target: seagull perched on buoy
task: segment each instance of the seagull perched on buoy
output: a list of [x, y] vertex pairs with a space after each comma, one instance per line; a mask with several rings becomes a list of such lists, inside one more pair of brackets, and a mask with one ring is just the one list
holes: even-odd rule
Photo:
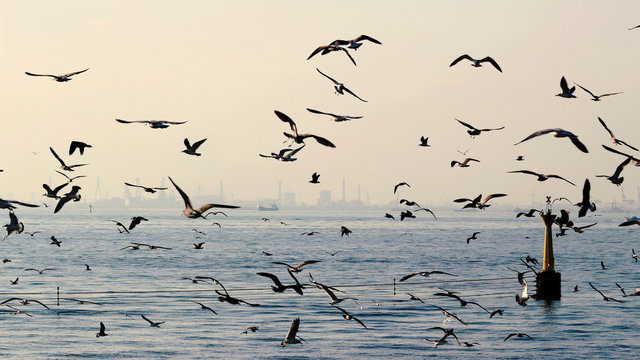
[[555, 133], [553, 137], [562, 138], [568, 137], [573, 144], [581, 151], [585, 153], [589, 153], [586, 147], [578, 138], [578, 136], [568, 131], [564, 130], [560, 128], [546, 129], [537, 131], [528, 136], [514, 145], [517, 145], [521, 143], [536, 137], [542, 135], [550, 133]]
[[24, 73], [30, 76], [44, 76], [51, 77], [57, 82], [65, 82], [70, 81], [72, 76], [85, 72], [90, 69], [88, 68], [83, 70], [69, 73], [61, 75], [43, 74], [38, 74], [27, 72]]
[[188, 196], [181, 188], [177, 186], [175, 182], [169, 176], [169, 179], [181, 196], [185, 204], [185, 208], [182, 213], [185, 216], [189, 218], [204, 218], [203, 213], [210, 209], [214, 207], [221, 208], [239, 208], [239, 206], [218, 204], [206, 204], [197, 209], [194, 209]]
[[367, 100], [362, 99], [349, 89], [342, 83], [341, 83], [320, 71], [320, 70], [316, 68], [316, 69], [320, 74], [324, 76], [330, 80], [334, 83], [334, 88], [337, 94], [344, 95], [344, 91], [350, 94], [358, 99], [363, 102], [367, 102]]
[[502, 72], [501, 68], [500, 67], [495, 60], [488, 56], [481, 59], [475, 59], [468, 55], [469, 54], [464, 54], [455, 59], [450, 65], [449, 67], [451, 67], [455, 65], [462, 60], [466, 59], [467, 60], [471, 61], [471, 66], [477, 67], [481, 67], [483, 62], [488, 62], [495, 67], [498, 71]]

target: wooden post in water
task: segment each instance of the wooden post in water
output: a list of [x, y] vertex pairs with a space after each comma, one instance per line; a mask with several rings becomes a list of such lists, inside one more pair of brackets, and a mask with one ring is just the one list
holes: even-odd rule
[[545, 236], [543, 260], [543, 267], [541, 272], [536, 275], [536, 292], [535, 299], [540, 300], [559, 300], [561, 297], [561, 274], [555, 271], [554, 265], [555, 267], [553, 252], [553, 239], [552, 226], [557, 215], [551, 215], [551, 201], [548, 195], [546, 209], [541, 215], [543, 221], [545, 226]]

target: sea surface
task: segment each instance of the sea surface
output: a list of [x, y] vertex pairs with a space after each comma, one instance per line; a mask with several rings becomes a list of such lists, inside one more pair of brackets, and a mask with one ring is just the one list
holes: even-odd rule
[[[567, 236], [554, 238], [556, 270], [562, 273], [562, 300], [549, 303], [529, 299], [527, 307], [518, 306], [514, 295], [523, 292], [514, 270], [525, 271], [520, 259], [530, 255], [542, 262], [544, 227], [540, 217], [516, 219], [515, 212], [490, 209], [482, 211], [436, 211], [438, 221], [423, 211], [414, 219], [386, 219], [380, 211], [321, 212], [263, 212], [241, 209], [203, 219], [186, 219], [179, 210], [117, 210], [66, 208], [56, 215], [48, 208], [14, 210], [25, 226], [23, 234], [12, 234], [1, 243], [0, 257], [12, 260], [0, 265], [0, 300], [16, 297], [41, 301], [50, 309], [33, 302], [25, 306], [14, 300], [7, 303], [24, 313], [0, 305], [0, 357], [26, 359], [216, 359], [390, 359], [461, 358], [484, 359], [520, 359], [635, 358], [640, 330], [640, 297], [623, 297], [616, 283], [630, 293], [640, 286], [640, 265], [631, 256], [631, 248], [640, 249], [640, 227], [617, 227], [629, 214], [607, 214], [575, 220], [577, 225], [598, 224], [581, 234], [569, 231]], [[296, 274], [300, 282], [309, 284], [309, 273], [319, 282], [337, 288], [339, 297], [353, 297], [337, 305], [361, 320], [368, 328], [344, 319], [324, 291], [309, 285], [302, 297], [291, 290], [274, 294], [271, 281], [255, 272], [275, 273], [286, 285], [293, 282], [284, 266], [271, 263], [276, 260], [292, 264], [305, 260], [321, 260]], [[453, 328], [460, 341], [478, 344], [472, 347], [458, 346], [454, 339], [437, 348], [425, 339], [439, 339], [444, 332], [429, 327], [443, 326], [442, 312], [428, 304], [438, 305], [458, 314], [468, 325], [452, 320], [443, 327]], [[213, 291], [221, 286], [184, 279], [199, 276], [214, 277], [235, 297], [261, 306], [236, 305], [220, 302]], [[464, 299], [477, 302], [489, 310], [504, 309], [504, 315], [491, 317], [475, 305], [461, 306], [457, 300], [433, 295], [443, 289], [454, 291]], [[280, 346], [294, 318], [301, 318], [299, 333], [306, 343]], [[129, 233], [120, 233], [112, 219], [129, 225], [130, 217], [139, 215], [148, 218]], [[457, 276], [438, 274], [399, 281], [402, 276], [418, 271], [445, 271]], [[134, 242], [163, 246], [172, 249], [122, 249]], [[625, 302], [607, 302], [588, 285], [590, 281], [606, 295]], [[534, 340], [515, 338], [503, 341], [508, 334], [521, 332], [530, 335]], [[526, 273], [530, 293], [536, 292], [533, 274]], [[108, 336], [96, 337], [100, 322], [104, 322]], [[217, 314], [201, 309], [193, 300], [214, 308]], [[140, 315], [164, 324], [152, 328]], [[351, 236], [340, 236], [341, 225], [353, 230]], [[60, 247], [49, 244], [52, 235], [62, 242]], [[242, 333], [248, 326], [259, 326], [258, 332]], [[26, 268], [53, 268], [40, 274]], [[465, 241], [475, 231], [480, 231], [476, 240]], [[204, 241], [203, 249], [196, 250], [192, 244]], [[425, 302], [410, 300], [410, 293]], [[94, 302], [82, 304], [68, 298]], [[315, 230], [317, 235], [300, 235]], [[18, 284], [9, 284], [18, 276]]]

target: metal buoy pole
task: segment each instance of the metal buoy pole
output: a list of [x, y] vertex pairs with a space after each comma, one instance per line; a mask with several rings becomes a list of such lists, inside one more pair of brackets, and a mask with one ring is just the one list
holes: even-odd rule
[[543, 260], [543, 270], [536, 275], [536, 300], [559, 300], [561, 297], [561, 274], [555, 271], [554, 265], [553, 244], [553, 239], [552, 226], [557, 215], [551, 215], [551, 202], [550, 197], [547, 197], [547, 202], [546, 211], [541, 214], [541, 217], [545, 226], [545, 236]]

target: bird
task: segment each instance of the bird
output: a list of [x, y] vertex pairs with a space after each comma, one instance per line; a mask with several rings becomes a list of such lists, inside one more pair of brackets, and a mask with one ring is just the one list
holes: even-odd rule
[[280, 120], [289, 124], [292, 134], [284, 132], [283, 134], [288, 138], [292, 139], [293, 142], [300, 144], [304, 144], [304, 139], [308, 138], [312, 138], [316, 140], [320, 144], [328, 147], [335, 148], [335, 145], [326, 138], [311, 134], [308, 133], [304, 134], [299, 134], [297, 130], [297, 126], [295, 122], [287, 115], [277, 110], [273, 111]]
[[100, 328], [98, 333], [96, 333], [96, 337], [108, 336], [108, 335], [105, 331], [105, 326], [102, 321], [101, 323], [100, 321]]
[[6, 239], [8, 236], [14, 232], [16, 232], [20, 234], [24, 231], [24, 227], [23, 223], [19, 221], [17, 217], [11, 209], [9, 212], [10, 221], [9, 224], [6, 224], [2, 226], [6, 228], [6, 233], [2, 240]]
[[555, 133], [553, 137], [562, 138], [568, 137], [573, 144], [581, 151], [588, 154], [588, 150], [586, 147], [578, 138], [578, 136], [568, 131], [564, 130], [560, 128], [548, 128], [550, 129], [545, 129], [537, 131], [533, 133], [514, 145], [517, 145], [523, 142], [531, 139], [538, 136], [550, 133]]
[[605, 145], [602, 145], [603, 148], [609, 151], [617, 154], [622, 155], [628, 158], [631, 158], [631, 162], [633, 165], [637, 167], [640, 166], [640, 159], [634, 157], [630, 155], [617, 150], [611, 148]]
[[416, 202], [405, 199], [400, 199], [399, 202], [401, 204], [405, 204], [407, 206], [416, 206], [420, 207], [420, 205]]
[[518, 218], [521, 216], [529, 217], [533, 217], [535, 212], [539, 213], [543, 213], [539, 210], [535, 209], [530, 209], [527, 213], [523, 212], [519, 212], [516, 214], [516, 218]]
[[269, 158], [271, 158], [285, 162], [290, 162], [295, 161], [298, 159], [293, 157], [305, 146], [304, 142], [299, 148], [293, 149], [289, 148], [281, 149], [278, 154], [274, 153], [270, 153], [272, 154], [270, 155], [259, 154], [259, 156]]
[[452, 168], [456, 165], [463, 168], [471, 166], [468, 163], [471, 161], [480, 162], [479, 160], [472, 158], [466, 158], [461, 162], [454, 160], [450, 163]]
[[588, 225], [577, 227], [579, 226], [573, 226], [572, 228], [575, 232], [579, 233], [583, 233], [584, 231], [584, 229], [591, 227], [597, 224], [598, 223], [593, 223]]
[[319, 260], [306, 260], [301, 262], [294, 266], [291, 265], [283, 262], [271, 262], [274, 264], [283, 265], [288, 267], [288, 269], [295, 273], [302, 271], [302, 267], [306, 265], [322, 262]]
[[143, 243], [132, 242], [131, 244], [138, 246], [145, 246], [152, 250], [157, 249], [161, 249], [170, 250], [173, 248], [161, 246], [149, 244]]
[[161, 324], [165, 323], [164, 321], [162, 322], [154, 322], [147, 318], [145, 315], [141, 314], [142, 319], [143, 319], [148, 322], [150, 327], [154, 327], [159, 328]]
[[640, 151], [635, 147], [621, 140], [617, 139], [613, 132], [609, 129], [605, 122], [599, 117], [598, 118], [598, 119], [600, 123], [605, 129], [609, 134], [611, 138], [611, 142], [615, 144], [616, 145], [623, 145], [628, 147], [636, 151]]
[[618, 186], [620, 186], [624, 180], [624, 177], [620, 177], [621, 172], [623, 171], [624, 167], [630, 163], [632, 158], [628, 156], [628, 158], [618, 165], [615, 170], [613, 175], [610, 176], [606, 175], [594, 175], [597, 177], [603, 177], [610, 181], [612, 183]]
[[384, 217], [387, 218], [391, 218], [389, 219], [395, 220], [395, 218], [392, 214], [386, 213], [385, 213]]
[[351, 230], [344, 226], [341, 226], [341, 236], [342, 238], [345, 234], [348, 238], [352, 232]]
[[585, 216], [589, 210], [593, 212], [596, 210], [596, 204], [590, 201], [590, 192], [591, 186], [589, 180], [585, 178], [585, 182], [583, 186], [582, 193], [582, 200], [578, 203], [574, 205], [580, 207], [578, 218]]
[[443, 331], [444, 332], [444, 336], [439, 339], [436, 343], [436, 345], [446, 343], [445, 339], [449, 336], [453, 336], [461, 347], [461, 344], [459, 340], [455, 334], [454, 333], [454, 329], [446, 329], [442, 327], [431, 327], [426, 329], [438, 329]]
[[600, 262], [601, 268], [602, 270], [606, 270], [608, 268], [604, 265], [603, 261]]
[[85, 266], [85, 271], [90, 271], [92, 270], [88, 264], [84, 264]]
[[334, 83], [334, 88], [336, 92], [336, 94], [344, 95], [345, 91], [358, 99], [363, 102], [367, 102], [367, 100], [362, 99], [349, 89], [342, 83], [341, 83], [327, 75], [323, 73], [323, 72], [316, 68], [317, 71], [322, 75], [330, 80]]
[[623, 297], [627, 297], [628, 296], [625, 291], [624, 288], [617, 283], [614, 284], [619, 288], [619, 289], [623, 295]]
[[614, 298], [605, 296], [601, 291], [596, 288], [595, 287], [590, 281], [589, 284], [596, 292], [598, 292], [603, 298], [603, 300], [609, 302], [609, 301], [613, 301], [621, 303], [625, 301], [618, 300]]
[[516, 157], [516, 161], [524, 161], [524, 156], [520, 155]]
[[10, 284], [13, 285], [17, 285], [19, 280], [19, 276], [18, 278], [17, 276], [15, 280], [10, 280]]
[[298, 338], [297, 333], [299, 329], [300, 319], [301, 318], [297, 318], [293, 320], [291, 325], [286, 335], [284, 340], [279, 344], [283, 347], [284, 347], [288, 344], [297, 344], [302, 342], [300, 340], [305, 341], [301, 337], [299, 341]]
[[506, 341], [511, 338], [515, 336], [519, 338], [527, 337], [528, 338], [531, 340], [535, 340], [532, 337], [525, 333], [512, 333], [508, 335], [503, 341]]
[[632, 249], [632, 256], [631, 254], [632, 258], [636, 261], [634, 262], [638, 262], [638, 255], [636, 255], [636, 253], [633, 247]]
[[308, 182], [310, 183], [315, 184], [321, 183], [319, 181], [320, 174], [319, 174], [316, 172], [315, 171], [312, 175], [312, 179]]
[[304, 232], [300, 234], [303, 235], [312, 236], [318, 234], [320, 233], [316, 231], [311, 231], [309, 232]]
[[312, 274], [309, 274], [311, 279], [311, 281], [316, 287], [325, 291], [330, 298], [331, 300], [330, 305], [334, 305], [346, 300], [352, 300], [357, 301], [357, 299], [356, 298], [348, 297], [341, 298], [337, 297], [330, 287], [324, 284], [315, 281], [311, 275]]
[[259, 327], [257, 326], [250, 326], [246, 328], [247, 329], [240, 334], [248, 334], [249, 330], [250, 331], [253, 333], [257, 332], [259, 329]]
[[72, 76], [85, 72], [90, 69], [88, 68], [86, 69], [69, 73], [61, 75], [43, 74], [37, 74], [29, 72], [24, 73], [30, 76], [44, 76], [51, 77], [57, 82], [65, 82], [70, 81]]
[[131, 187], [136, 187], [144, 189], [144, 191], [150, 193], [154, 193], [158, 191], [159, 190], [165, 190], [168, 188], [166, 187], [149, 187], [138, 185], [133, 184], [126, 182], [124, 184]]
[[577, 284], [574, 288], [573, 292], [578, 292], [579, 291], [578, 286]]
[[122, 228], [124, 232], [129, 233], [129, 231], [125, 225], [120, 222], [116, 220], [111, 220], [113, 219], [109, 220], [110, 221], [115, 222], [117, 226]]
[[68, 181], [69, 182], [74, 182], [72, 181], [79, 178], [88, 177], [85, 175], [79, 175], [72, 177], [70, 177], [64, 173], [57, 170], [55, 170], [55, 172], [65, 177]]
[[68, 185], [68, 183], [64, 183], [64, 184], [58, 186], [53, 189], [50, 188], [47, 184], [43, 184], [43, 188], [44, 188], [46, 192], [43, 196], [50, 198], [56, 199], [60, 199], [60, 196], [57, 195], [58, 191]]
[[148, 120], [128, 121], [120, 119], [115, 119], [117, 122], [129, 124], [132, 123], [141, 123], [148, 124], [151, 128], [156, 129], [163, 129], [167, 128], [171, 125], [177, 125], [186, 123], [187, 121], [178, 122], [174, 121], [156, 120]]
[[239, 208], [239, 206], [218, 204], [206, 204], [197, 209], [194, 209], [188, 196], [180, 187], [179, 188], [170, 176], [169, 179], [181, 196], [185, 204], [185, 208], [182, 213], [185, 216], [189, 218], [207, 218], [202, 214], [213, 207], [222, 208]]
[[337, 40], [329, 44], [317, 47], [308, 57], [307, 60], [308, 60], [315, 55], [319, 53], [321, 53], [321, 55], [325, 55], [331, 52], [338, 51], [343, 51], [349, 58], [353, 64], [357, 66], [356, 62], [353, 58], [349, 53], [347, 49], [342, 47], [335, 43], [339, 40]]
[[443, 293], [434, 293], [435, 296], [441, 296], [453, 298], [459, 301], [461, 307], [465, 307], [469, 304], [473, 304], [477, 306], [486, 312], [490, 314], [491, 312], [476, 302], [471, 301], [467, 301], [463, 299], [451, 292], [445, 292]]
[[417, 272], [406, 275], [402, 277], [399, 281], [402, 282], [409, 279], [414, 276], [419, 275], [424, 277], [428, 277], [434, 274], [440, 274], [452, 276], [458, 276], [450, 273], [437, 270], [433, 270], [435, 271], [427, 271]]
[[597, 95], [593, 94], [592, 92], [580, 85], [574, 82], [574, 84], [581, 88], [583, 90], [588, 93], [592, 96], [592, 99], [590, 99], [594, 101], [598, 101], [602, 100], [600, 98], [602, 97], [614, 95], [618, 94], [622, 94], [622, 92], [608, 93]]
[[530, 255], [526, 255], [528, 256], [525, 258], [526, 263], [531, 263], [536, 265], [540, 263], [538, 261], [537, 259], [530, 256]]
[[481, 59], [475, 59], [471, 57], [467, 54], [464, 54], [453, 60], [453, 62], [448, 66], [451, 67], [455, 65], [459, 62], [464, 59], [471, 61], [471, 66], [477, 67], [481, 67], [483, 62], [488, 62], [492, 65], [500, 72], [502, 72], [501, 68], [500, 67], [494, 59], [488, 56]]
[[38, 272], [39, 275], [41, 275], [46, 271], [53, 271], [56, 269], [50, 268], [46, 268], [39, 270], [41, 269], [30, 268], [26, 268], [28, 269], [24, 269], [24, 271], [33, 271]]
[[473, 126], [458, 119], [454, 118], [457, 121], [464, 126], [470, 129], [471, 130], [467, 130], [467, 132], [471, 137], [472, 138], [481, 134], [481, 132], [486, 131], [492, 131], [504, 129], [504, 126], [498, 128], [478, 129]]
[[406, 218], [416, 218], [416, 216], [409, 210], [404, 210], [406, 211], [402, 211], [400, 215], [400, 220], [402, 221]]
[[420, 139], [420, 144], [419, 142], [418, 146], [424, 147], [428, 147], [432, 146], [428, 144], [428, 137], [421, 136]]
[[632, 30], [640, 27], [640, 25], [636, 25], [638, 26], [635, 26], [631, 28], [627, 29], [629, 30]]
[[537, 176], [537, 180], [541, 182], [547, 180], [551, 178], [559, 179], [563, 180], [572, 185], [574, 186], [576, 185], [572, 182], [558, 175], [550, 174], [543, 174], [528, 170], [516, 170], [514, 171], [509, 171], [506, 173], [519, 173], [528, 174], [532, 175]]
[[395, 194], [397, 190], [400, 186], [404, 186], [411, 187], [408, 183], [404, 182], [401, 182], [399, 183], [394, 186], [394, 194]]
[[2, 260], [2, 263], [5, 263], [12, 262], [12, 260], [7, 258], [6, 258]]
[[198, 242], [200, 243], [196, 243], [192, 244], [194, 245], [194, 249], [203, 249], [203, 246], [205, 242]]
[[271, 287], [273, 291], [277, 293], [279, 292], [283, 292], [288, 289], [291, 289], [295, 291], [300, 295], [303, 295], [303, 285], [299, 283], [299, 282], [292, 272], [291, 270], [287, 269], [288, 273], [294, 280], [296, 284], [290, 285], [284, 285], [279, 279], [276, 275], [270, 273], [262, 272], [255, 273], [260, 276], [266, 277], [270, 279], [274, 282], [275, 286]]
[[493, 310], [490, 314], [490, 318], [492, 318], [497, 314], [501, 316], [503, 315], [504, 310], [500, 309], [497, 309]]
[[433, 216], [435, 220], [438, 220], [435, 214], [433, 211], [427, 208], [424, 208], [420, 207], [414, 210], [415, 212], [419, 211], [423, 211], [428, 212]]
[[201, 153], [198, 153], [197, 150], [207, 139], [206, 138], [198, 141], [192, 144], [191, 145], [189, 141], [186, 137], [184, 140], [184, 144], [186, 148], [186, 149], [181, 151], [189, 155], [200, 156], [201, 156]]
[[39, 207], [39, 205], [31, 204], [13, 200], [9, 200], [3, 199], [0, 198], [0, 209], [7, 209], [12, 210], [16, 208], [13, 204], [29, 207]]
[[77, 148], [81, 155], [85, 154], [84, 153], [85, 148], [92, 148], [92, 146], [84, 142], [80, 141], [73, 141], [70, 143], [69, 154], [70, 156], [74, 153]]
[[55, 213], [59, 212], [66, 203], [72, 200], [75, 202], [80, 201], [81, 197], [81, 195], [77, 192], [82, 188], [79, 186], [74, 185], [73, 187], [72, 185], [72, 190], [60, 198], [54, 210], [54, 214]]
[[565, 98], [576, 98], [575, 94], [574, 96], [573, 94], [575, 90], [575, 86], [569, 88], [566, 80], [564, 76], [562, 76], [560, 83], [560, 85], [562, 92], [555, 95]]
[[521, 284], [523, 288], [522, 294], [516, 294], [515, 297], [517, 303], [523, 307], [527, 305], [526, 303], [530, 298], [529, 294], [528, 293], [528, 285], [526, 281], [523, 276], [519, 275], [521, 274], [519, 273], [518, 279]]
[[638, 220], [629, 220], [617, 225], [621, 227], [635, 225], [639, 225], [640, 227], [640, 221]]
[[381, 45], [381, 42], [369, 36], [363, 34], [359, 36], [354, 39], [348, 40], [335, 40], [333, 43], [340, 46], [344, 46], [347, 45], [347, 47], [351, 49], [356, 50], [362, 45], [362, 41], [366, 40], [371, 42], [377, 44]]
[[474, 232], [471, 236], [466, 239], [467, 244], [471, 243], [470, 242], [470, 240], [475, 240], [477, 239], [477, 235], [481, 233], [482, 232]]
[[32, 299], [27, 299], [14, 297], [8, 299], [1, 302], [0, 301], [0, 305], [3, 305], [9, 302], [14, 301], [19, 301], [22, 305], [27, 305], [31, 303], [36, 303], [42, 306], [47, 309], [49, 309], [49, 307], [38, 300]]
[[87, 165], [89, 164], [84, 164], [66, 165], [65, 163], [57, 154], [51, 146], [49, 149], [54, 156], [60, 163], [61, 164], [60, 168], [66, 171], [74, 171], [73, 168]]
[[455, 319], [461, 323], [465, 325], [467, 325], [467, 323], [462, 320], [456, 313], [452, 312], [449, 311], [439, 306], [431, 304], [427, 304], [440, 310], [441, 310], [445, 317], [445, 321], [444, 319], [443, 324], [451, 320], [451, 318]]
[[317, 110], [307, 108], [308, 111], [312, 113], [326, 115], [331, 116], [335, 122], [342, 122], [351, 120], [355, 119], [359, 119], [363, 117], [361, 116], [356, 116], [338, 115], [331, 113], [324, 112]]
[[140, 224], [141, 221], [147, 221], [149, 220], [141, 216], [136, 216], [131, 218], [132, 220], [128, 229], [131, 230], [133, 230], [136, 226], [136, 225]]
[[61, 241], [58, 240], [54, 237], [56, 236], [51, 236], [51, 242], [50, 244], [58, 246], [56, 247], [61, 247]]
[[86, 300], [77, 299], [73, 298], [61, 298], [59, 299], [73, 301], [79, 304], [89, 304], [102, 306], [102, 304]]
[[367, 328], [367, 326], [359, 319], [355, 317], [345, 310], [337, 306], [333, 305], [332, 306], [342, 312], [342, 317], [347, 320], [353, 320], [357, 322], [365, 328]]
[[494, 198], [507, 196], [507, 194], [492, 194], [488, 195], [481, 201], [482, 196], [480, 193], [475, 199], [461, 198], [453, 200], [453, 201], [458, 203], [463, 202], [469, 202], [462, 207], [464, 208], [474, 208], [483, 209], [491, 205], [486, 204], [488, 201]]
[[212, 312], [212, 313], [217, 315], [217, 312], [215, 311], [211, 308], [210, 307], [203, 304], [199, 302], [191, 300], [195, 303], [199, 305], [200, 305], [201, 309], [204, 310], [208, 310]]

